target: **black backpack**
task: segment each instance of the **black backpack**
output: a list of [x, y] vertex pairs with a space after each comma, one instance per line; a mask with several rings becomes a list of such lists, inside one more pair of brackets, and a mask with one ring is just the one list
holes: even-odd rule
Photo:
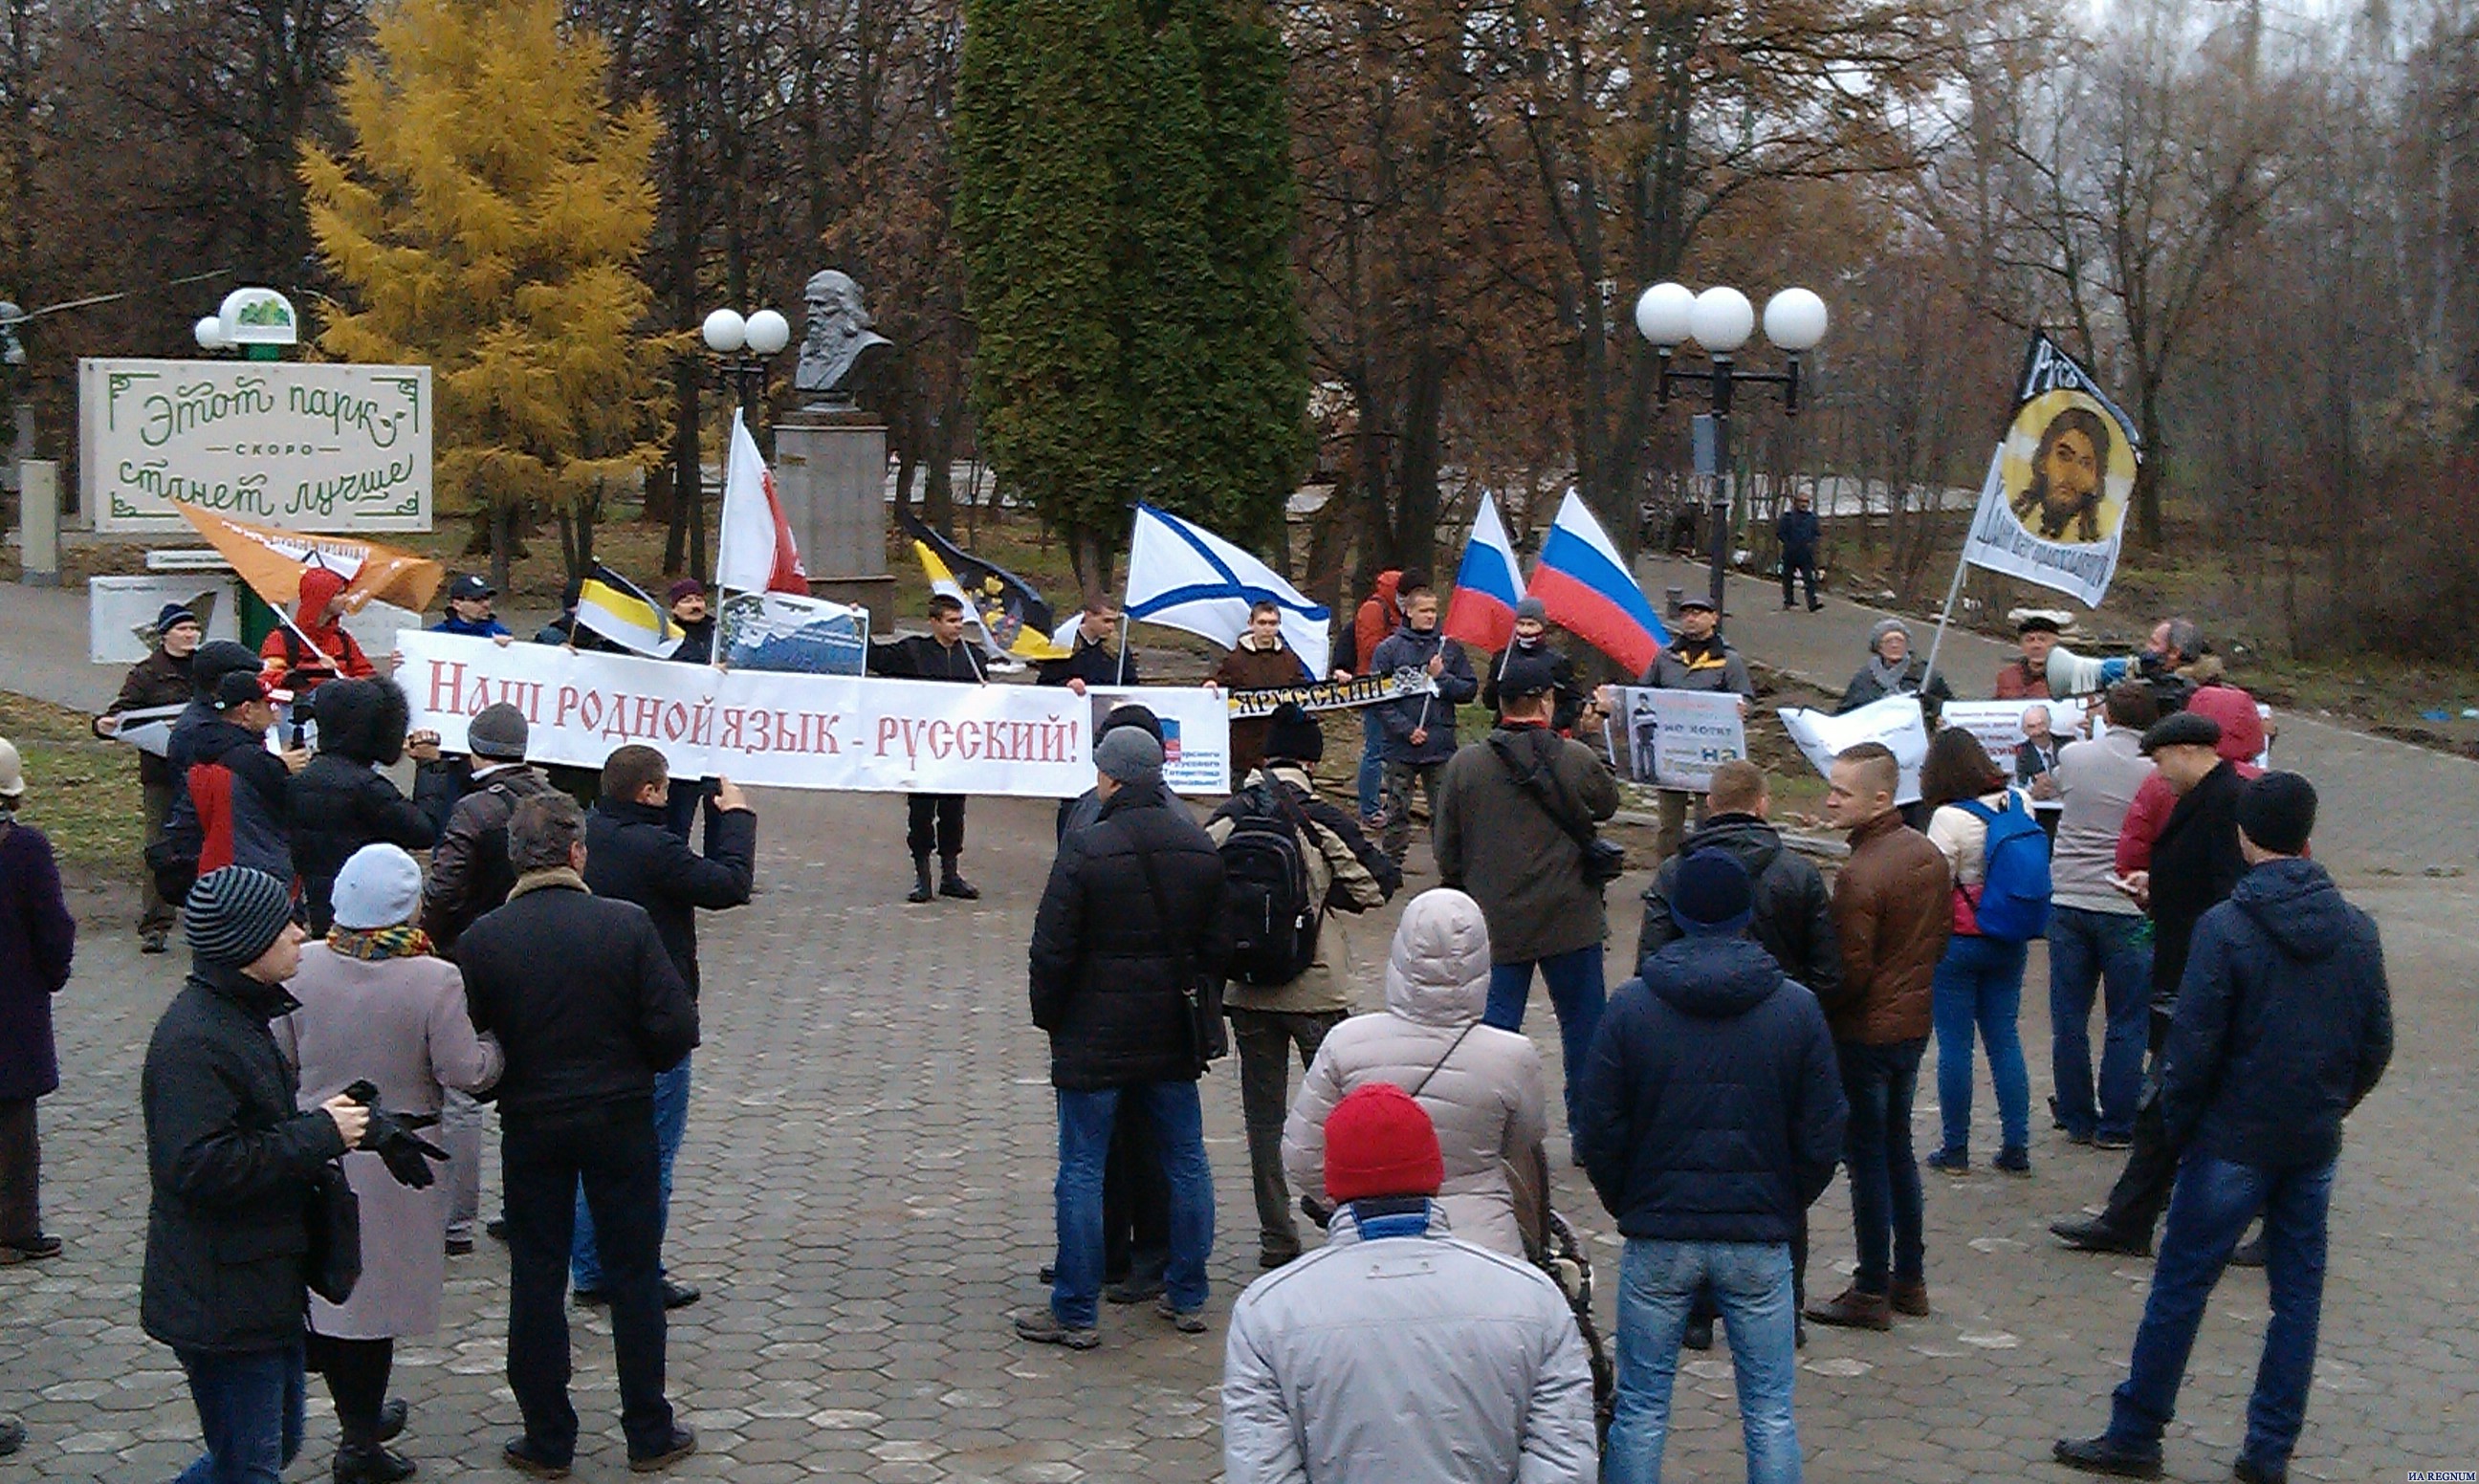
[[1242, 806], [1219, 850], [1225, 872], [1221, 909], [1229, 946], [1228, 976], [1247, 985], [1273, 986], [1298, 980], [1314, 960], [1321, 917], [1319, 905], [1311, 901], [1311, 880], [1300, 836], [1310, 828], [1282, 783], [1267, 780], [1241, 793]]

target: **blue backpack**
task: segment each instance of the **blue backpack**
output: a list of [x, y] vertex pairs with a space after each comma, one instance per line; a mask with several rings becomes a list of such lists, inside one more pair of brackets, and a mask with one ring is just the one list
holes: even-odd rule
[[2027, 941], [2044, 934], [2053, 903], [2049, 839], [2030, 807], [2010, 789], [2006, 807], [1996, 811], [1971, 798], [1955, 802], [1984, 824], [1983, 880], [1975, 908], [1977, 924], [1982, 936], [2010, 941]]

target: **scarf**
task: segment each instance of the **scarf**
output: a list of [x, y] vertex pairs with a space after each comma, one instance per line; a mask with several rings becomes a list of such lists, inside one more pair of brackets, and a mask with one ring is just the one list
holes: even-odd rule
[[1911, 658], [1907, 653], [1902, 661], [1890, 664], [1879, 654], [1872, 652], [1868, 666], [1869, 672], [1885, 694], [1890, 695], [1904, 693], [1904, 683], [1908, 674]]
[[332, 928], [325, 941], [330, 951], [354, 959], [375, 962], [398, 959], [435, 956], [435, 949], [427, 934], [418, 926], [409, 923], [369, 930]]

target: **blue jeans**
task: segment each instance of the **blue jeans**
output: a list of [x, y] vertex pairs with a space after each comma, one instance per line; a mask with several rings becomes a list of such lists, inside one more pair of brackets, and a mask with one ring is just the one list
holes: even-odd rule
[[1787, 1244], [1671, 1241], [1630, 1238], [1623, 1248], [1618, 1313], [1618, 1372], [1614, 1418], [1607, 1443], [1603, 1477], [1613, 1484], [1659, 1484], [1675, 1369], [1690, 1311], [1700, 1291], [1709, 1291], [1725, 1324], [1737, 1385], [1750, 1484], [1797, 1484], [1803, 1470], [1793, 1407], [1796, 1363], [1792, 1261]]
[[[2142, 916], [2058, 907], [2054, 909], [2048, 931], [2053, 1064], [2058, 1121], [2077, 1139], [2131, 1137], [2147, 1042], [2152, 951], [2147, 922]], [[2105, 1034], [2096, 1095], [2087, 1027], [2096, 992], [2105, 984]]]
[[1356, 788], [1359, 816], [1363, 821], [1375, 817], [1381, 807], [1383, 781], [1382, 733], [1371, 706], [1360, 710], [1364, 720], [1365, 741], [1364, 751], [1356, 775]]
[[1924, 1201], [1920, 1174], [1912, 1144], [1912, 1110], [1925, 1037], [1882, 1045], [1836, 1042], [1837, 1063], [1850, 1111], [1845, 1137], [1845, 1162], [1850, 1180], [1857, 1259], [1853, 1287], [1862, 1293], [1888, 1294], [1890, 1281], [1924, 1282]]
[[1123, 1087], [1086, 1090], [1057, 1089], [1061, 1161], [1055, 1190], [1058, 1246], [1051, 1306], [1055, 1318], [1071, 1329], [1095, 1327], [1104, 1274], [1103, 1181], [1117, 1108], [1122, 1097], [1140, 1100], [1153, 1123], [1169, 1192], [1169, 1258], [1163, 1274], [1168, 1299], [1180, 1310], [1201, 1309], [1208, 1295], [1206, 1266], [1214, 1241], [1214, 1183], [1203, 1141], [1200, 1099], [1195, 1082], [1165, 1082]]
[[2028, 945], [1986, 937], [1957, 935], [1952, 938], [1933, 974], [1932, 1012], [1938, 1054], [1937, 1078], [1945, 1152], [1967, 1152], [1973, 1089], [1972, 1068], [1975, 1025], [1985, 1046], [1999, 1112], [2004, 1149], [2026, 1149], [2029, 1139], [2029, 1081], [2017, 1025]]
[[1586, 1062], [1606, 1001], [1602, 944], [1597, 943], [1537, 960], [1496, 964], [1492, 971], [1483, 1024], [1521, 1033], [1536, 962], [1546, 986], [1560, 1026], [1567, 1125], [1572, 1139], [1577, 1120], [1577, 1107]]
[[175, 1348], [201, 1422], [207, 1452], [179, 1475], [174, 1484], [275, 1484], [300, 1450], [304, 1435], [305, 1346], [298, 1341], [284, 1348], [243, 1353], [214, 1353]]
[[2236, 1164], [2191, 1149], [2181, 1164], [2144, 1315], [2134, 1342], [2130, 1376], [2116, 1389], [2109, 1435], [2119, 1442], [2157, 1445], [2174, 1406], [2206, 1303], [2248, 1222], [2262, 1214], [2271, 1312], [2248, 1413], [2243, 1456], [2270, 1471], [2285, 1469], [2301, 1428], [2316, 1346], [2327, 1249], [2327, 1213], [2336, 1164], [2282, 1169]]
[[[656, 1246], [659, 1253], [661, 1237], [667, 1230], [675, 1160], [683, 1141], [691, 1089], [691, 1058], [685, 1057], [675, 1068], [655, 1075], [653, 1092], [653, 1114], [658, 1150], [660, 1201]], [[580, 1182], [575, 1200], [575, 1232], [572, 1247], [572, 1285], [575, 1290], [601, 1292], [605, 1287], [595, 1241], [594, 1226]]]

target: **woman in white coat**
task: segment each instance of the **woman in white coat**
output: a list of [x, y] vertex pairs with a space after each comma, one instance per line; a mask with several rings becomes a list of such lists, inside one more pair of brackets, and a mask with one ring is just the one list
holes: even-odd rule
[[1526, 1036], [1481, 1024], [1492, 969], [1487, 928], [1478, 905], [1462, 891], [1440, 887], [1423, 893], [1408, 906], [1396, 930], [1385, 977], [1386, 1011], [1353, 1017], [1329, 1032], [1292, 1104], [1283, 1137], [1286, 1169], [1293, 1189], [1324, 1199], [1325, 1118], [1358, 1086], [1380, 1080], [1394, 1083], [1418, 1100], [1435, 1126], [1445, 1171], [1439, 1197], [1451, 1235], [1521, 1258], [1542, 1228], [1540, 1194], [1545, 1111], [1540, 1053]]
[[[504, 1064], [497, 1041], [476, 1035], [468, 1012], [461, 974], [453, 964], [434, 956], [427, 935], [412, 924], [422, 906], [422, 872], [409, 855], [393, 844], [364, 847], [345, 862], [333, 887], [334, 926], [325, 941], [305, 945], [298, 973], [287, 985], [300, 1007], [274, 1024], [278, 1043], [299, 1070], [303, 1110], [315, 1109], [358, 1079], [377, 1086], [376, 1107], [420, 1124], [438, 1115], [446, 1087], [475, 1093], [495, 1084]], [[385, 1401], [395, 1339], [430, 1334], [438, 1328], [451, 1189], [444, 1179], [416, 1190], [397, 1183], [374, 1152], [345, 1155], [345, 1169], [360, 1203], [362, 1275], [345, 1304], [310, 1298], [311, 1361], [328, 1378], [343, 1438], [333, 1475], [338, 1484], [390, 1484], [414, 1472], [414, 1464], [383, 1446], [404, 1425], [404, 1404]]]

